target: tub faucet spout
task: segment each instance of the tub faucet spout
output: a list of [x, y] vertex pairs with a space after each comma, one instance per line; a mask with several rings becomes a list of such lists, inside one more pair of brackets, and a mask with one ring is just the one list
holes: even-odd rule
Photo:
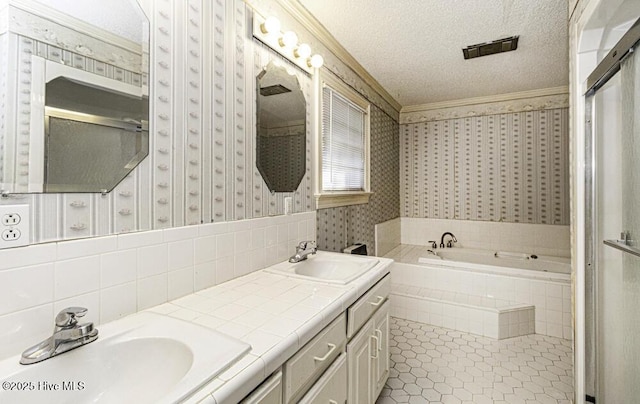
[[452, 238], [451, 239], [447, 241], [446, 245], [447, 249], [453, 247], [453, 243], [457, 243], [457, 238], [450, 232], [446, 232], [442, 235], [441, 240], [440, 247], [443, 248], [445, 247], [445, 240], [446, 236], [450, 236]]

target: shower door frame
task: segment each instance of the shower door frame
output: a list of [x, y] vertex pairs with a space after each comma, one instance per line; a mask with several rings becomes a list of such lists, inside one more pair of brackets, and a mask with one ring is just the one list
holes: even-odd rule
[[[593, 398], [588, 395], [584, 398], [589, 402], [597, 402], [598, 392], [597, 376], [598, 372], [596, 365], [598, 333], [597, 322], [597, 251], [596, 190], [596, 151], [595, 146], [596, 138], [594, 117], [595, 111], [594, 105], [596, 93], [613, 77], [619, 73], [622, 62], [633, 53], [636, 46], [640, 44], [640, 17], [598, 65], [588, 77], [586, 82], [585, 103], [585, 130], [584, 195], [585, 209], [584, 213], [585, 229], [584, 271], [585, 277], [585, 389], [592, 387], [594, 394]], [[591, 321], [587, 322], [587, 313], [591, 313]]]

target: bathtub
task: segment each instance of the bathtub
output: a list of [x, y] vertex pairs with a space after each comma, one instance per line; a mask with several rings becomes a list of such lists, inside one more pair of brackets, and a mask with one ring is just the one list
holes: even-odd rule
[[[450, 328], [473, 331], [475, 317], [466, 318], [468, 312], [479, 314], [469, 308], [471, 301], [477, 307], [489, 305], [494, 308], [508, 310], [516, 306], [532, 305], [535, 312], [535, 333], [568, 339], [572, 338], [570, 258], [538, 256], [531, 254], [460, 248], [439, 248], [435, 250], [425, 246], [400, 245], [384, 256], [395, 260], [391, 268], [392, 289], [397, 297], [395, 311], [397, 317], [426, 322]], [[433, 296], [452, 296], [445, 299], [446, 304], [459, 306], [447, 312], [428, 312], [433, 309], [440, 310], [441, 304], [434, 304]], [[423, 313], [421, 307], [414, 304], [417, 300], [406, 300], [410, 298], [431, 299], [427, 310]], [[486, 325], [475, 323], [477, 329]], [[392, 316], [394, 313], [394, 306], [392, 301]]]
[[530, 254], [465, 248], [444, 248], [434, 249], [424, 246], [402, 245], [385, 255], [398, 262], [456, 268], [464, 270], [508, 275], [539, 279], [570, 280], [571, 267], [570, 258]]
[[445, 265], [462, 268], [467, 267], [471, 264], [482, 266], [482, 269], [490, 269], [485, 267], [490, 266], [494, 266], [519, 270], [529, 270], [556, 273], [559, 274], [571, 274], [570, 258], [546, 256], [539, 256], [534, 254], [507, 252], [461, 248], [445, 248], [435, 250], [427, 249], [426, 254], [422, 252], [418, 260], [419, 263], [438, 265]]

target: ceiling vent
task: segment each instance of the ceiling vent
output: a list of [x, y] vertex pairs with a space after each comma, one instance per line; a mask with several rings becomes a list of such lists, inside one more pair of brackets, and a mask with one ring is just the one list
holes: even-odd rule
[[506, 38], [493, 41], [469, 46], [462, 49], [464, 57], [464, 59], [469, 59], [505, 52], [516, 50], [517, 48], [519, 36], [514, 36]]
[[270, 96], [291, 92], [291, 90], [281, 85], [282, 84], [276, 84], [278, 85], [274, 85], [266, 87], [261, 87], [259, 91], [262, 96]]

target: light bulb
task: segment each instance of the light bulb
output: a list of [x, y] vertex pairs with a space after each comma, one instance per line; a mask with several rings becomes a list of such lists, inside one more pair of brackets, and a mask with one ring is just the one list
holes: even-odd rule
[[276, 17], [270, 16], [261, 25], [261, 29], [263, 33], [268, 34], [279, 33], [281, 28], [281, 24], [280, 22]]
[[303, 43], [298, 46], [294, 53], [297, 58], [301, 58], [304, 59], [308, 58], [311, 54], [311, 49], [309, 45]]
[[315, 68], [319, 68], [323, 65], [324, 61], [322, 56], [318, 54], [314, 54], [308, 61], [308, 66], [311, 67]]
[[292, 31], [286, 31], [280, 39], [280, 45], [286, 48], [290, 49], [295, 47], [297, 43], [298, 39], [296, 34]]

